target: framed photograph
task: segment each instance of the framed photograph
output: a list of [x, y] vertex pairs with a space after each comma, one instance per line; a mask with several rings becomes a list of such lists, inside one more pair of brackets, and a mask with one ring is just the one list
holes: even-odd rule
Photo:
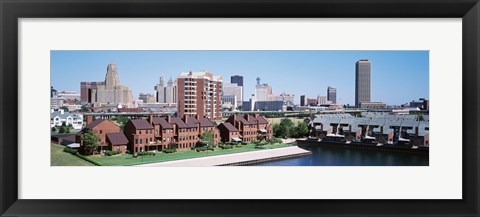
[[161, 1], [40, 1], [1, 1], [0, 144], [1, 209], [2, 216], [104, 216], [212, 216], [278, 216], [340, 216], [398, 215], [403, 216], [478, 216], [478, 160], [479, 1], [321, 1]]

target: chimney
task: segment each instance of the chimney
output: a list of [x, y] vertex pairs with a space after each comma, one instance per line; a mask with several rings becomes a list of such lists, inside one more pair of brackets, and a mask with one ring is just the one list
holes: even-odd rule
[[93, 122], [93, 116], [89, 115], [88, 114], [87, 119], [86, 125], [88, 125]]
[[189, 117], [188, 115], [184, 115], [184, 120], [187, 125], [188, 125], [188, 121]]
[[255, 118], [258, 118], [260, 116], [257, 112], [255, 115]]
[[63, 109], [59, 109], [60, 113], [60, 114], [64, 114], [64, 110]]
[[171, 121], [171, 116], [169, 114], [167, 117], [167, 122], [170, 123]]
[[153, 122], [153, 116], [151, 113], [149, 116], [149, 123], [152, 124]]

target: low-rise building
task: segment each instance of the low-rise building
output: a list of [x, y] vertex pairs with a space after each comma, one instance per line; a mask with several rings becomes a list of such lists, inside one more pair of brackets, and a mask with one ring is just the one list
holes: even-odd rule
[[143, 119], [130, 119], [125, 125], [124, 129], [124, 133], [129, 141], [129, 149], [131, 153], [135, 155], [140, 152], [149, 151], [155, 151], [159, 150], [160, 144], [155, 142], [154, 128], [147, 120]]
[[[101, 139], [98, 143], [98, 147], [97, 152], [102, 153], [107, 150], [113, 151], [119, 148], [117, 146], [122, 146], [125, 141], [118, 133], [122, 134], [120, 127], [116, 125], [112, 122], [108, 120], [102, 119], [97, 119], [93, 121], [93, 116], [87, 116], [87, 125], [82, 130], [77, 133], [75, 138], [76, 142], [80, 144], [80, 150], [82, 150], [83, 145], [82, 135], [88, 132], [91, 132]], [[109, 134], [113, 134], [108, 138], [107, 138]]]
[[[229, 123], [239, 131], [240, 139], [244, 142], [251, 142], [259, 140], [271, 140], [273, 133], [272, 127], [266, 118], [256, 113], [254, 116], [248, 114], [244, 116], [233, 114], [225, 121]], [[221, 131], [221, 135], [228, 134]], [[223, 129], [229, 129], [224, 127]]]
[[83, 116], [79, 114], [72, 114], [61, 109], [57, 111], [51, 110], [51, 127], [60, 126], [64, 125], [67, 126], [71, 125], [75, 129], [82, 129], [83, 123]]
[[243, 141], [240, 139], [240, 134], [239, 130], [235, 128], [232, 124], [228, 122], [225, 122], [218, 125], [218, 128], [220, 132], [221, 141], [224, 143], [233, 142], [239, 142]]
[[108, 149], [114, 151], [120, 151], [121, 154], [124, 154], [128, 148], [129, 141], [128, 140], [124, 134], [123, 132], [118, 132], [116, 133], [110, 133], [106, 134], [106, 141], [108, 145]]

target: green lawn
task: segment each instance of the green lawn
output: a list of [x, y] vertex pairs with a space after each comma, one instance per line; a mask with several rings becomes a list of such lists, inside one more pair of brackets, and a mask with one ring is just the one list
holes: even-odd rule
[[262, 146], [262, 149], [256, 148], [254, 144], [249, 144], [239, 147], [235, 147], [232, 149], [224, 149], [218, 148], [212, 151], [197, 152], [193, 150], [178, 151], [175, 153], [169, 154], [163, 153], [159, 153], [155, 156], [146, 156], [135, 158], [130, 154], [119, 155], [113, 156], [89, 156], [89, 159], [98, 162], [103, 165], [108, 166], [118, 166], [133, 165], [149, 163], [177, 160], [210, 156], [229, 154], [261, 150], [286, 147], [291, 146], [286, 144], [280, 144], [268, 145]]
[[71, 154], [63, 151], [64, 146], [52, 143], [51, 146], [51, 166], [93, 166], [95, 165], [91, 163]]

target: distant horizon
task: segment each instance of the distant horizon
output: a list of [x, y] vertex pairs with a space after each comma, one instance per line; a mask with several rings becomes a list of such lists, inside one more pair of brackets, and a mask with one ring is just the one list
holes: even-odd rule
[[429, 99], [429, 51], [51, 51], [51, 86], [58, 91], [75, 91], [80, 94], [80, 82], [86, 81], [90, 82], [104, 81], [108, 63], [117, 64], [120, 84], [126, 86], [132, 91], [133, 99], [138, 99], [139, 93], [155, 93], [154, 86], [159, 83], [160, 76], [164, 76], [165, 80], [175, 79], [183, 72], [209, 71], [214, 75], [221, 75], [224, 83], [230, 83], [230, 77], [236, 75], [244, 76], [244, 101], [248, 101], [253, 93], [257, 77], [261, 77], [261, 83], [268, 83], [272, 88], [274, 94], [286, 93], [295, 95], [295, 104], [299, 104], [301, 95], [315, 99], [319, 96], [327, 96], [328, 85], [337, 88], [337, 103], [354, 105], [355, 97], [355, 62], [362, 59], [368, 59], [372, 63], [371, 76], [371, 102], [383, 102], [389, 105], [399, 105], [423, 98]]

